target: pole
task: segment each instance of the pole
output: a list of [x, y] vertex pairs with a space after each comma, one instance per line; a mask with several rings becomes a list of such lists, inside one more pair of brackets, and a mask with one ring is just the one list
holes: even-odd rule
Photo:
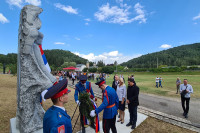
[[71, 119], [72, 120], [78, 107], [79, 105], [77, 103], [77, 106]]
[[73, 133], [75, 127], [80, 115], [80, 112], [78, 116], [78, 117], [72, 130]]
[[117, 71], [117, 61], [116, 63], [116, 73]]
[[158, 67], [158, 56], [157, 58], [157, 69]]

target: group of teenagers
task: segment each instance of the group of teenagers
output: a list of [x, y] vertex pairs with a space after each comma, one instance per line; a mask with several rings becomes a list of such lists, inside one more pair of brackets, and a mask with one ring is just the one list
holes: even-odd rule
[[[137, 107], [139, 104], [138, 95], [139, 97], [139, 88], [136, 84], [134, 78], [128, 78], [128, 85], [127, 89], [123, 79], [124, 78], [120, 78], [116, 75], [115, 75], [112, 87], [108, 86], [105, 81], [106, 80], [101, 80], [95, 83], [102, 91], [102, 102], [100, 106], [95, 108], [90, 113], [90, 117], [94, 117], [104, 110], [103, 114], [102, 127], [104, 133], [108, 133], [112, 130], [112, 133], [117, 133], [116, 122], [117, 113], [119, 117], [118, 122], [124, 123], [125, 109], [125, 105], [127, 102], [130, 115], [129, 122], [125, 124], [128, 128], [130, 126], [132, 130], [136, 127], [137, 117]], [[53, 105], [46, 112], [43, 119], [43, 133], [72, 133], [71, 117], [67, 114], [67, 110], [63, 106], [70, 100], [68, 95], [71, 91], [67, 89], [68, 79], [61, 79], [58, 83], [53, 85], [52, 87], [44, 96], [45, 99], [52, 99]], [[75, 91], [74, 96], [75, 102], [80, 109], [81, 102], [78, 98], [79, 94], [87, 92], [90, 96], [91, 100], [95, 101], [95, 98], [91, 84], [91, 82], [87, 81], [87, 74], [83, 73], [78, 80], [80, 80], [75, 86]], [[86, 133], [85, 126], [85, 121], [86, 117], [80, 112], [80, 120], [82, 128], [82, 133]], [[99, 132], [97, 123], [90, 122], [90, 126], [94, 129], [94, 132]]]

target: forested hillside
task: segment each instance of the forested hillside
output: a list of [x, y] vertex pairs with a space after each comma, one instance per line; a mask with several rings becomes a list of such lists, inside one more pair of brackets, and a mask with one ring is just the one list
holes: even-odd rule
[[52, 50], [44, 50], [44, 52], [46, 56], [47, 60], [50, 65], [54, 65], [55, 67], [59, 67], [65, 62], [75, 62], [77, 64], [86, 64], [87, 60], [78, 56], [74, 54], [69, 51], [62, 50], [56, 49]]
[[[87, 60], [78, 56], [74, 54], [69, 51], [62, 50], [56, 49], [54, 50], [44, 50], [44, 52], [46, 56], [48, 62], [50, 66], [56, 67], [60, 67], [64, 62], [75, 62], [77, 64], [86, 64]], [[4, 64], [5, 63], [6, 65], [11, 64], [17, 64], [17, 54], [15, 53], [10, 53], [6, 55], [0, 54], [0, 63]]]
[[177, 66], [187, 66], [196, 65], [200, 65], [200, 43], [194, 43], [196, 44], [184, 45], [177, 47], [172, 48], [158, 52], [153, 53], [144, 55], [137, 58], [132, 59], [126, 62], [121, 64], [122, 66], [126, 66], [130, 68], [156, 68], [157, 66], [157, 58], [158, 60], [158, 65]]

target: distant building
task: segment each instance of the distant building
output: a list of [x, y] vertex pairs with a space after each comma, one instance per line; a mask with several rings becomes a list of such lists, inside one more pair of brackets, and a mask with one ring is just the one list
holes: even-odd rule
[[82, 64], [78, 64], [77, 63], [76, 68], [79, 68], [75, 71], [82, 71], [85, 67], [86, 69], [86, 65]]
[[88, 69], [89, 67], [89, 61], [87, 61], [86, 66]]
[[128, 70], [129, 69], [126, 65], [126, 67], [124, 67], [124, 70]]

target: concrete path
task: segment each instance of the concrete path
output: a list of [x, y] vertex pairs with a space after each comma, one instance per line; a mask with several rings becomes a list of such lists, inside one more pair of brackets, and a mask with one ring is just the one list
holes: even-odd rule
[[[126, 127], [126, 125], [129, 121], [129, 113], [127, 108], [125, 111], [125, 120], [123, 124], [119, 123], [121, 122], [116, 122], [116, 126], [117, 130], [118, 133], [129, 133], [133, 131], [131, 128], [131, 125], [130, 127]], [[136, 127], [142, 123], [148, 116], [144, 115], [145, 114], [138, 113], [138, 119], [136, 125]], [[90, 128], [92, 127], [87, 127], [86, 129], [86, 133], [93, 133], [95, 132], [94, 129]], [[100, 133], [103, 133], [102, 125], [102, 121], [100, 121]], [[81, 133], [81, 131], [80, 131], [76, 133]], [[117, 120], [119, 119], [117, 118], [116, 118]]]
[[[148, 94], [140, 93], [139, 96], [139, 100], [140, 106], [144, 106], [144, 107], [148, 108], [161, 112], [172, 115], [182, 118], [184, 118], [182, 115], [183, 112], [181, 104], [181, 100], [180, 99], [164, 97], [163, 96], [159, 96]], [[195, 99], [191, 98], [190, 103], [190, 107], [189, 114], [187, 120], [192, 121], [190, 122], [194, 125], [200, 126], [200, 99]], [[94, 92], [101, 94], [101, 90], [98, 86], [93, 83], [92, 82], [92, 87]], [[69, 81], [69, 85], [70, 83], [72, 81]], [[191, 96], [192, 98], [192, 93]]]

